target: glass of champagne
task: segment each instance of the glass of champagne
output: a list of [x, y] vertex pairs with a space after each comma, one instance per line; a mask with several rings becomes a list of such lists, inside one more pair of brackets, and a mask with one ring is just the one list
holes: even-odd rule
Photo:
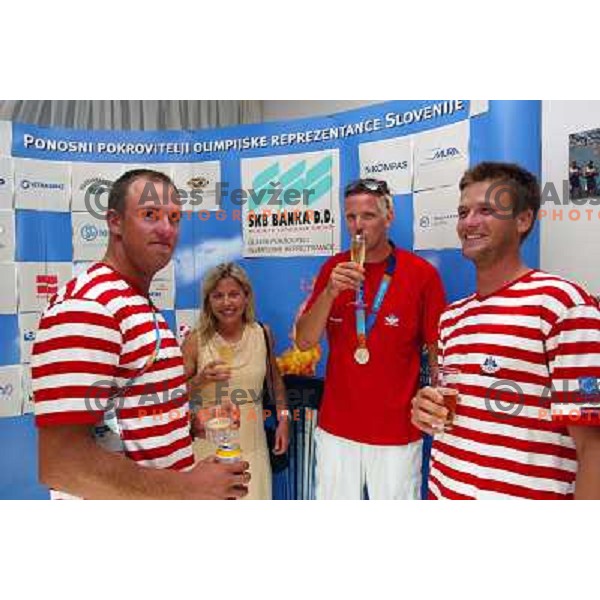
[[224, 363], [223, 367], [229, 370], [233, 367], [234, 358], [235, 354], [233, 349], [230, 345], [222, 344], [217, 347], [218, 358]]
[[438, 371], [437, 378], [435, 383], [437, 390], [443, 397], [444, 406], [448, 411], [446, 421], [443, 427], [443, 431], [451, 431], [453, 427], [456, 413], [456, 409], [459, 397], [458, 385], [460, 376], [460, 368], [444, 366]]
[[351, 245], [351, 260], [355, 263], [362, 267], [364, 266], [365, 257], [366, 253], [366, 242], [364, 234], [359, 230], [352, 236]]
[[[352, 262], [362, 267], [364, 266], [366, 251], [366, 242], [364, 234], [360, 229], [352, 237], [350, 250]], [[359, 301], [357, 295], [357, 301], [353, 304], [360, 308], [365, 308], [364, 298], [361, 304]]]

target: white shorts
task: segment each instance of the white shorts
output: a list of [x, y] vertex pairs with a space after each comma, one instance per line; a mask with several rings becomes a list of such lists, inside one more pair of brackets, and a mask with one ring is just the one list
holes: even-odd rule
[[359, 500], [365, 498], [365, 490], [368, 498], [375, 500], [420, 499], [422, 456], [422, 440], [400, 446], [388, 446], [364, 444], [330, 434], [318, 427], [315, 432], [316, 452], [316, 500]]

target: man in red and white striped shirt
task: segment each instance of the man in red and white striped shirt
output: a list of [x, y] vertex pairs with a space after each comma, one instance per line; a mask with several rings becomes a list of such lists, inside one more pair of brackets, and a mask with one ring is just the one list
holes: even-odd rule
[[[421, 390], [413, 400], [412, 421], [420, 429], [434, 436], [429, 477], [430, 498], [478, 499], [501, 498], [559, 499], [564, 498], [600, 498], [600, 430], [595, 405], [600, 399], [600, 313], [595, 299], [579, 286], [564, 279], [528, 268], [521, 258], [520, 245], [533, 227], [541, 202], [539, 185], [534, 175], [516, 165], [501, 163], [480, 163], [461, 178], [457, 228], [464, 256], [476, 265], [478, 292], [449, 306], [440, 319], [439, 343], [441, 367], [456, 367], [459, 397], [451, 430], [444, 431], [448, 413], [439, 390], [429, 387]], [[552, 419], [552, 413], [564, 414], [560, 406], [572, 408], [567, 419]], [[594, 409], [586, 413], [582, 406]]]
[[[148, 295], [152, 276], [169, 263], [177, 242], [181, 210], [175, 187], [167, 176], [158, 172], [141, 169], [125, 173], [112, 186], [108, 203], [109, 243], [104, 259], [70, 282], [53, 297], [42, 317], [33, 350], [32, 373], [36, 420], [39, 431], [39, 465], [41, 481], [65, 497], [129, 499], [134, 498], [236, 498], [247, 494], [248, 464], [224, 465], [211, 458], [194, 465], [189, 426], [189, 412], [182, 354], [175, 338], [159, 311], [154, 307]], [[99, 427], [109, 416], [114, 434], [106, 427]]]

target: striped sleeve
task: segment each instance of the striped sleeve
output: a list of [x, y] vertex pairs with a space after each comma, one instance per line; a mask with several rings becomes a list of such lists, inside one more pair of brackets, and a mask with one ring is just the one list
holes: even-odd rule
[[569, 425], [600, 425], [600, 311], [596, 303], [591, 300], [567, 308], [552, 326], [546, 344], [553, 389], [552, 398], [552, 419]]
[[32, 352], [32, 386], [34, 395], [36, 424], [40, 426], [72, 424], [94, 424], [106, 409], [114, 379], [117, 375], [122, 343], [121, 331], [115, 318], [100, 304], [94, 300], [70, 298], [49, 306], [42, 317]]

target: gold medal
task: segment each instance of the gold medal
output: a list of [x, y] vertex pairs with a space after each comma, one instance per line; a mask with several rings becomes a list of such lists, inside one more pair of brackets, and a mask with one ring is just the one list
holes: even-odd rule
[[357, 363], [363, 365], [368, 363], [370, 357], [368, 349], [365, 347], [360, 347], [356, 349], [354, 354], [354, 358]]

